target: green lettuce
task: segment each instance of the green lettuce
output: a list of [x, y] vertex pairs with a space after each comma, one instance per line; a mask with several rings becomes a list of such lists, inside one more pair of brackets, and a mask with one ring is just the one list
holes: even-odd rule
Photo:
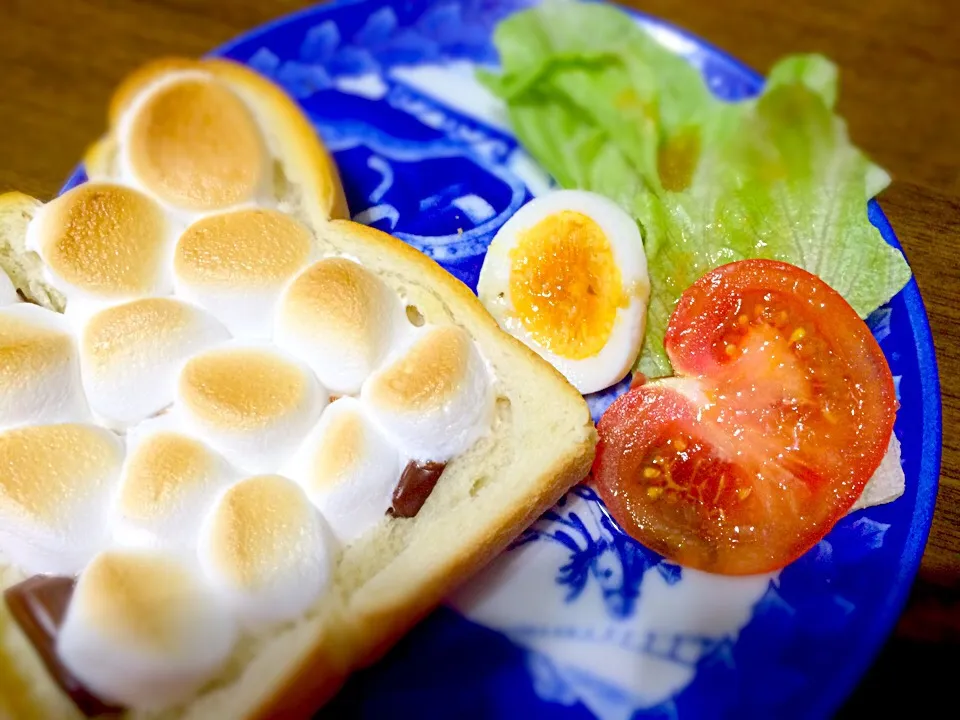
[[713, 98], [698, 72], [684, 60], [664, 49], [626, 14], [610, 6], [589, 3], [550, 2], [507, 18], [498, 26], [494, 39], [501, 57], [501, 74], [480, 73], [481, 80], [506, 103], [511, 124], [520, 143], [564, 187], [587, 189], [611, 197], [635, 217], [641, 227], [651, 280], [646, 339], [636, 368], [651, 378], [672, 373], [663, 348], [664, 331], [678, 298], [702, 273], [727, 262], [752, 257], [775, 258], [806, 268], [832, 286], [864, 317], [896, 294], [911, 277], [903, 255], [888, 245], [868, 220], [864, 202], [887, 186], [890, 178], [850, 142], [844, 122], [834, 111], [839, 87], [837, 67], [819, 55], [788, 56], [774, 66], [760, 97], [731, 104]]

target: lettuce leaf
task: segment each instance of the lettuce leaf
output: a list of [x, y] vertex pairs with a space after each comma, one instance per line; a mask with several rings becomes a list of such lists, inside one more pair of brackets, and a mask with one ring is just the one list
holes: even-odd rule
[[482, 71], [481, 80], [505, 102], [518, 141], [562, 186], [586, 189], [611, 197], [635, 217], [641, 227], [651, 280], [646, 339], [636, 368], [651, 378], [672, 373], [663, 346], [664, 331], [679, 295], [706, 271], [737, 259], [760, 257], [780, 259], [813, 271], [840, 293], [864, 317], [891, 298], [909, 280], [910, 270], [900, 252], [888, 246], [867, 218], [865, 201], [886, 187], [890, 178], [850, 142], [844, 122], [834, 112], [839, 87], [837, 68], [820, 55], [790, 56], [775, 65], [760, 97], [731, 104], [713, 98], [696, 69], [655, 42], [630, 16], [611, 6], [574, 2], [548, 2], [502, 21], [494, 35], [503, 70], [498, 76]]
[[737, 128], [731, 133], [727, 126], [703, 134], [707, 149], [687, 189], [657, 195], [665, 216], [652, 225], [644, 216], [650, 211], [632, 210], [647, 230], [661, 233], [648, 257], [654, 291], [648, 314], [648, 331], [638, 369], [652, 377], [671, 372], [663, 349], [663, 335], [676, 299], [701, 274], [718, 265], [739, 259], [761, 257], [785, 261], [812, 271], [839, 292], [863, 318], [892, 297], [909, 280], [910, 270], [900, 252], [888, 245], [867, 219], [865, 206], [872, 163], [849, 142], [844, 124], [826, 107], [821, 96], [802, 84], [770, 86], [757, 101], [738, 105]]

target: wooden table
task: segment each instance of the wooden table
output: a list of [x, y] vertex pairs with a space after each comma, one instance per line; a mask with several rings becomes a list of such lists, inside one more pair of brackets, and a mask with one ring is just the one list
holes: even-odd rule
[[[943, 467], [936, 515], [913, 598], [895, 637], [847, 710], [850, 715], [890, 696], [890, 688], [921, 680], [944, 643], [960, 644], [960, 384], [960, 143], [960, 29], [953, 0], [796, 0], [776, 3], [765, 0], [631, 0], [637, 7], [681, 25], [764, 71], [783, 53], [819, 50], [834, 59], [842, 69], [841, 111], [848, 120], [853, 139], [893, 175], [894, 184], [880, 199], [904, 246], [926, 302], [937, 347], [942, 386], [944, 421]], [[45, 199], [55, 194], [88, 142], [103, 130], [106, 98], [120, 78], [140, 63], [164, 54], [198, 55], [246, 29], [308, 4], [297, 0], [0, 0], [0, 191], [15, 188]]]

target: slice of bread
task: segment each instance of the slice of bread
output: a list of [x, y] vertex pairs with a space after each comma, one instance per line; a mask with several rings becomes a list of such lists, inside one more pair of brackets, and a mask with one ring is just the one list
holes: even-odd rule
[[37, 253], [25, 249], [26, 228], [38, 208], [42, 205], [40, 201], [18, 192], [10, 192], [0, 195], [0, 266], [7, 274], [22, 296], [30, 301], [61, 313], [65, 307], [65, 301], [61, 293], [43, 282], [42, 261]]
[[[336, 168], [300, 109], [277, 87], [245, 67], [220, 60], [163, 60], [138, 71], [122, 84], [110, 105], [110, 130], [88, 153], [85, 164], [91, 180], [119, 180], [115, 132], [122, 111], [141, 88], [170, 71], [194, 69], [209, 73], [228, 84], [249, 106], [265, 134], [274, 162], [274, 183], [280, 208], [309, 225], [322, 252], [349, 254], [374, 272], [405, 299], [410, 314], [420, 314], [428, 324], [457, 324], [471, 335], [494, 370], [497, 398], [495, 431], [449, 463], [439, 483], [416, 518], [386, 520], [342, 552], [336, 566], [333, 587], [303, 618], [256, 637], [244, 637], [220, 674], [187, 703], [160, 713], [125, 712], [127, 718], [307, 718], [336, 692], [350, 672], [378, 660], [398, 639], [588, 473], [597, 436], [585, 401], [558, 372], [518, 341], [501, 331], [470, 290], [426, 256], [393, 237], [350, 221]], [[20, 719], [81, 717], [53, 682], [4, 606], [0, 603], [0, 716]], [[39, 256], [24, 251], [24, 229], [40, 203], [21, 194], [0, 195], [0, 265], [29, 300], [62, 311], [64, 298], [43, 282]], [[5, 588], [24, 578], [15, 568], [0, 566], [0, 580]]]

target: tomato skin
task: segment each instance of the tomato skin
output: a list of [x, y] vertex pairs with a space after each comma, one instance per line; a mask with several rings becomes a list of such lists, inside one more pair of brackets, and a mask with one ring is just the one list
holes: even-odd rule
[[816, 276], [778, 261], [748, 260], [723, 266], [708, 273], [684, 293], [669, 323], [665, 345], [679, 377], [635, 386], [610, 406], [598, 425], [599, 442], [592, 474], [599, 493], [617, 522], [637, 540], [677, 563], [706, 571], [738, 575], [770, 572], [786, 565], [814, 546], [849, 509], [881, 462], [892, 432], [896, 412], [893, 379], [882, 352], [866, 326], [847, 303]]
[[751, 259], [722, 265], [699, 278], [681, 297], [671, 317], [665, 337], [665, 349], [677, 375], [702, 375], [713, 371], [711, 348], [725, 319], [738, 312], [738, 298], [752, 289], [787, 297], [803, 305], [796, 310], [836, 346], [840, 355], [872, 366], [869, 374], [885, 386], [878, 389], [887, 397], [893, 398], [893, 383], [886, 360], [878, 344], [861, 319], [844, 298], [816, 276], [798, 267], [779, 261], [764, 259]]

